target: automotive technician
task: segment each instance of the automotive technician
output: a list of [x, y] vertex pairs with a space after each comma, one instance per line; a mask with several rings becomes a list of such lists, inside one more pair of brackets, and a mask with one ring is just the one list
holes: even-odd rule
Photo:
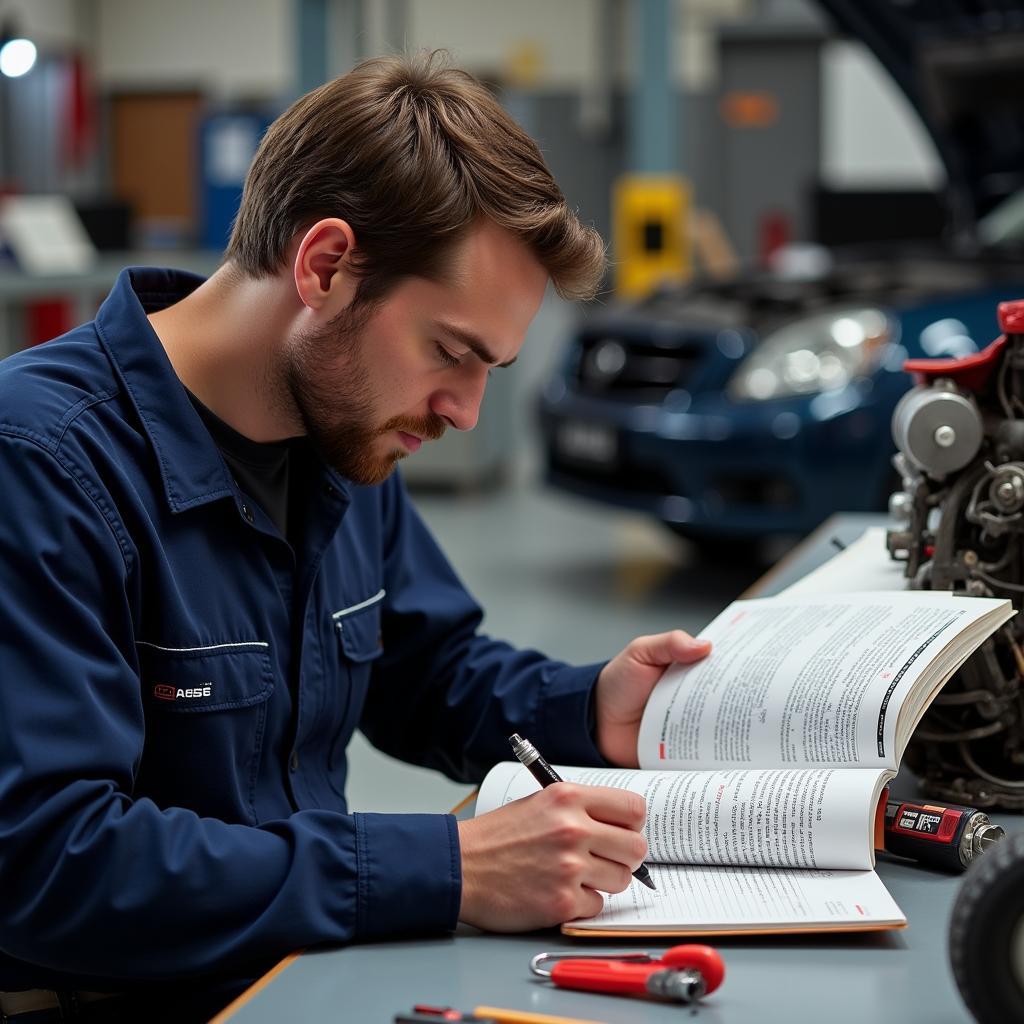
[[604, 891], [623, 891], [645, 854], [643, 801], [621, 790], [560, 785], [470, 822], [439, 814], [347, 814], [345, 747], [357, 726], [383, 751], [468, 782], [508, 755], [506, 736], [521, 728], [561, 762], [635, 766], [636, 733], [646, 698], [666, 664], [703, 657], [708, 648], [680, 631], [636, 640], [604, 666], [571, 667], [480, 635], [481, 614], [408, 501], [394, 463], [447, 430], [473, 428], [489, 371], [514, 361], [549, 280], [567, 297], [591, 296], [603, 271], [603, 244], [572, 215], [535, 146], [476, 81], [431, 57], [370, 61], [299, 100], [270, 128], [253, 163], [224, 265], [209, 281], [168, 269], [126, 269], [91, 324], [0, 363], [0, 592], [4, 593], [0, 664], [0, 991], [53, 990], [67, 1015], [100, 1005], [78, 995], [195, 977], [248, 979], [288, 952], [322, 943], [451, 930], [459, 920], [490, 930], [527, 930], [598, 912]]

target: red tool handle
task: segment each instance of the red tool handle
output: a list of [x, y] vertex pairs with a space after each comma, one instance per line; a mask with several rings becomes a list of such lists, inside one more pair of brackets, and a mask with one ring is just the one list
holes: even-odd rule
[[624, 994], [647, 994], [647, 978], [655, 972], [688, 968], [701, 973], [705, 983], [705, 994], [709, 994], [719, 987], [724, 977], [724, 964], [718, 952], [710, 946], [697, 944], [674, 946], [666, 952], [661, 959], [643, 963], [633, 963], [604, 959], [569, 959], [558, 961], [551, 969], [551, 979], [560, 987]]
[[665, 969], [661, 962], [639, 963], [626, 963], [609, 960], [591, 959], [571, 959], [557, 962], [551, 969], [551, 979], [561, 987], [583, 990], [623, 994], [646, 994], [646, 978], [656, 971]]
[[662, 967], [668, 967], [676, 969], [689, 968], [699, 971], [705, 980], [705, 994], [709, 994], [719, 987], [724, 978], [725, 969], [722, 957], [713, 947], [701, 944], [686, 944], [673, 947], [666, 951], [659, 962]]

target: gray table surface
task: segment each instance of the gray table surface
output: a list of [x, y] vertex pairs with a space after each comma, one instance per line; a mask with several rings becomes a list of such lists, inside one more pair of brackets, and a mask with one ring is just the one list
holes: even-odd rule
[[[909, 920], [907, 930], [868, 934], [714, 939], [726, 964], [726, 978], [720, 990], [692, 1009], [635, 999], [559, 990], [529, 973], [528, 962], [537, 952], [572, 949], [599, 952], [617, 948], [663, 950], [673, 943], [630, 940], [615, 944], [563, 937], [556, 929], [512, 936], [488, 935], [462, 925], [453, 936], [355, 945], [305, 954], [291, 961], [262, 988], [255, 987], [223, 1019], [235, 1024], [328, 1020], [383, 1024], [415, 1003], [452, 1006], [467, 1012], [482, 1004], [618, 1024], [678, 1021], [684, 1014], [707, 1022], [826, 1021], [830, 1024], [862, 1024], [893, 1021], [902, 1024], [964, 1024], [971, 1019], [960, 1000], [948, 964], [946, 941], [950, 913], [961, 879], [885, 858], [879, 857], [878, 872]], [[833, 553], [832, 536], [847, 544], [867, 526], [885, 521], [876, 516], [837, 516], [779, 564], [755, 590], [762, 596], [782, 590]], [[1024, 819], [996, 814], [993, 818], [1009, 830], [1024, 830]], [[897, 780], [894, 791], [912, 796], [911, 780]]]

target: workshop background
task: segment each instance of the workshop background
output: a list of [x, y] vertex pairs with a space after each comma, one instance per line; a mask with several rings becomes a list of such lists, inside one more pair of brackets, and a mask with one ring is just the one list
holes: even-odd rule
[[[458, 572], [487, 609], [488, 632], [577, 663], [606, 659], [636, 635], [677, 627], [695, 632], [831, 511], [883, 509], [892, 483], [889, 416], [911, 379], [900, 370], [907, 354], [956, 355], [982, 348], [996, 336], [995, 300], [1024, 297], [1019, 139], [1003, 130], [1006, 162], [980, 168], [957, 163], [958, 146], [973, 136], [947, 85], [946, 67], [970, 61], [972, 47], [1003, 39], [999, 68], [1022, 67], [1017, 4], [868, 4], [787, 0], [175, 0], [0, 0], [0, 356], [56, 336], [92, 314], [122, 265], [152, 263], [210, 272], [217, 267], [251, 156], [266, 125], [297, 96], [376, 53], [444, 47], [456, 63], [483, 78], [539, 144], [571, 204], [608, 239], [611, 264], [605, 293], [585, 309], [548, 295], [515, 368], [494, 376], [477, 431], [450, 435], [402, 464], [406, 480]], [[351, 750], [349, 805], [354, 810], [444, 810], [469, 791], [427, 772], [396, 764], [359, 740]], [[883, 67], [869, 47], [875, 7], [902, 32]], [[984, 112], [993, 96], [973, 78], [967, 105]], [[928, 30], [928, 76], [919, 74], [918, 28]], [[962, 20], [942, 25], [939, 10]]]

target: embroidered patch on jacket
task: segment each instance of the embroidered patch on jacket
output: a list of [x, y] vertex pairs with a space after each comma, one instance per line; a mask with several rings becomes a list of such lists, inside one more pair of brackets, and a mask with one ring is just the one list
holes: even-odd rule
[[208, 683], [195, 687], [181, 688], [162, 683], [158, 683], [154, 685], [153, 694], [155, 698], [166, 701], [191, 700], [212, 696], [212, 683]]

